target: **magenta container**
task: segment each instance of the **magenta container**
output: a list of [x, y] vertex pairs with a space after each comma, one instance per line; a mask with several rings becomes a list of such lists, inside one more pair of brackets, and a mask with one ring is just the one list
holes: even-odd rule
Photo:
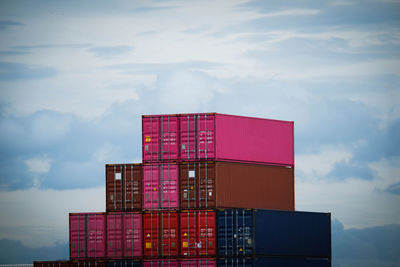
[[148, 162], [168, 160], [179, 160], [179, 144], [178, 140], [179, 130], [179, 120], [178, 116], [174, 115], [159, 115], [157, 116], [142, 116], [142, 144], [146, 144], [143, 147], [143, 161]]
[[100, 259], [106, 257], [106, 222], [105, 213], [69, 213], [70, 241], [70, 258], [74, 260], [75, 259], [89, 259], [96, 258]]
[[178, 261], [177, 260], [169, 259], [156, 259], [152, 260], [145, 260], [142, 262], [142, 266], [145, 267], [178, 267], [179, 265]]
[[107, 213], [106, 217], [107, 221], [107, 258], [112, 259], [118, 259], [140, 257], [142, 256], [142, 234], [143, 230], [142, 225], [142, 213], [126, 212], [114, 212], [112, 213]]
[[189, 161], [204, 160], [234, 161], [289, 166], [294, 166], [294, 122], [220, 114], [216, 113], [200, 113], [196, 114], [162, 115], [142, 116], [143, 162], [158, 162], [170, 160]]
[[177, 163], [152, 163], [150, 164], [143, 164], [143, 208], [147, 210], [166, 209], [179, 209], [179, 196], [178, 167]]
[[211, 267], [215, 267], [217, 266], [216, 261], [215, 259], [201, 258], [189, 258], [185, 259], [182, 259], [180, 262], [180, 267], [205, 267], [203, 266]]

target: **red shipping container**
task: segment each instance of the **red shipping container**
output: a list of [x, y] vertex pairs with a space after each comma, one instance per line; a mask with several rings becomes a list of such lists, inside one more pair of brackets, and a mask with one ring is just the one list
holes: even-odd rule
[[107, 213], [106, 217], [107, 219], [107, 257], [110, 259], [117, 259], [138, 257], [142, 256], [142, 213], [125, 212], [123, 213]]
[[180, 237], [181, 247], [180, 256], [192, 256], [216, 256], [216, 215], [215, 211], [201, 210], [193, 210], [191, 211], [182, 211], [180, 214]]
[[141, 164], [106, 164], [106, 211], [127, 211], [140, 210], [142, 207], [142, 169]]
[[179, 246], [178, 237], [178, 214], [173, 211], [155, 211], [153, 212], [147, 212], [143, 214], [143, 224], [144, 254], [145, 257], [173, 257], [178, 256], [178, 244]]
[[69, 213], [70, 251], [70, 258], [73, 259], [104, 258], [105, 258], [106, 254], [106, 230], [105, 223], [106, 225], [105, 213]]
[[180, 263], [180, 267], [205, 267], [203, 266], [211, 267], [215, 267], [217, 266], [216, 261], [215, 259], [203, 258], [187, 258], [189, 259], [181, 260]]
[[247, 162], [289, 166], [294, 166], [294, 122], [285, 121], [210, 113], [199, 113], [197, 114], [159, 115], [142, 116], [142, 131], [143, 150], [142, 154], [143, 162], [152, 162], [172, 160], [188, 161], [197, 160], [213, 160]]
[[143, 164], [143, 208], [148, 210], [161, 209], [179, 209], [179, 192], [178, 165], [174, 163], [163, 164], [159, 163], [153, 164]]
[[179, 262], [177, 260], [171, 259], [156, 259], [152, 260], [145, 260], [142, 262], [142, 266], [145, 267], [177, 267], [179, 266]]

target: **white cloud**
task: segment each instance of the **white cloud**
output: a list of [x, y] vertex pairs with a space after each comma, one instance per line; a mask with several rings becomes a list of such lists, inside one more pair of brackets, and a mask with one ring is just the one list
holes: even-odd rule
[[289, 9], [287, 10], [280, 11], [278, 12], [268, 13], [263, 16], [264, 17], [269, 17], [286, 16], [300, 16], [315, 15], [320, 13], [320, 10], [312, 9]]
[[[376, 173], [374, 180], [349, 179], [342, 181], [325, 180], [319, 176], [312, 173], [308, 179], [296, 180], [296, 210], [302, 210], [332, 212], [332, 216], [338, 219], [344, 224], [345, 228], [360, 228], [369, 227], [387, 224], [394, 224], [400, 222], [400, 195], [391, 194], [384, 191], [390, 184], [400, 182], [398, 175], [400, 168], [395, 166], [400, 166], [400, 159], [395, 159], [395, 163], [387, 160], [371, 163], [370, 166]], [[310, 166], [303, 166], [297, 161], [297, 168], [307, 169], [311, 174]], [[322, 156], [319, 160], [323, 160]], [[313, 164], [318, 164], [318, 161]]]
[[48, 156], [38, 156], [40, 157], [36, 157], [28, 159], [24, 161], [30, 172], [38, 174], [42, 173], [46, 173], [50, 170], [51, 164], [51, 160], [46, 157]]
[[347, 162], [351, 159], [352, 155], [348, 148], [337, 146], [322, 146], [320, 153], [310, 154], [302, 154], [296, 155], [296, 170], [302, 171], [301, 181], [307, 180], [307, 177], [319, 176], [323, 176], [329, 173], [333, 168], [336, 163], [343, 161]]
[[27, 190], [21, 190], [10, 192], [0, 192], [0, 214], [7, 214], [0, 221], [0, 228], [4, 230], [0, 232], [0, 239], [5, 238], [19, 240], [25, 245], [33, 247], [50, 246], [54, 245], [57, 241], [68, 242], [68, 214], [71, 212], [98, 212], [105, 211], [105, 189], [103, 187], [84, 190], [66, 190], [62, 191], [33, 189]]

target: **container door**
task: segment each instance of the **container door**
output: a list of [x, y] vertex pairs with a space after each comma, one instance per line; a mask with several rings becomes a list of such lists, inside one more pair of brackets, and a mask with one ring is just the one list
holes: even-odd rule
[[123, 166], [106, 166], [106, 205], [107, 211], [121, 211], [123, 207]]
[[181, 155], [180, 159], [183, 160], [212, 159], [215, 157], [215, 144], [214, 140], [215, 130], [215, 115], [205, 114], [196, 114], [192, 115], [182, 115], [180, 118], [180, 129]]
[[243, 209], [235, 209], [236, 217], [236, 236], [237, 238], [235, 247], [237, 251], [235, 251], [237, 256], [244, 256], [244, 257], [253, 255], [254, 240], [253, 239], [253, 222], [252, 211]]
[[160, 164], [150, 164], [152, 165], [147, 165], [143, 166], [143, 195], [144, 193], [143, 200], [143, 208], [146, 209], [157, 209], [160, 207], [159, 196], [159, 178]]
[[178, 214], [170, 212], [162, 212], [161, 215], [161, 232], [160, 230], [161, 238], [161, 256], [167, 256], [169, 257], [178, 255]]
[[[261, 266], [259, 267], [270, 266], [268, 265], [253, 265], [253, 259], [249, 258], [234, 257], [236, 258], [231, 258], [219, 259], [218, 262], [218, 266], [231, 267], [238, 267], [236, 266], [246, 267]], [[276, 267], [275, 265], [271, 265], [271, 266], [275, 266]]]
[[160, 157], [159, 155], [160, 147], [160, 132], [159, 128], [160, 124], [160, 117], [142, 117], [142, 124], [143, 130], [142, 134], [143, 154], [143, 161], [158, 161]]
[[143, 232], [142, 223], [142, 215], [135, 213], [126, 213], [124, 217], [124, 236], [125, 240], [124, 255], [126, 257], [142, 257], [142, 230]]
[[124, 255], [122, 254], [123, 250], [123, 229], [122, 214], [120, 213], [110, 213], [112, 214], [107, 214], [106, 219], [107, 217], [107, 256], [110, 258], [120, 258]]
[[86, 216], [82, 214], [83, 215], [70, 215], [70, 255], [71, 259], [75, 259], [84, 258], [86, 257], [86, 238], [87, 240], [86, 231]]
[[181, 227], [181, 256], [211, 256], [215, 255], [215, 212], [209, 211], [187, 211], [181, 213], [180, 223]]
[[191, 160], [196, 159], [196, 147], [197, 149], [196, 140], [196, 115], [184, 115], [180, 116], [180, 159], [183, 160]]
[[197, 233], [196, 228], [196, 211], [188, 211], [186, 212], [181, 212], [180, 217], [180, 228], [181, 252], [181, 256], [196, 256], [196, 247], [197, 243], [196, 234]]
[[215, 217], [215, 212], [209, 211], [202, 211], [197, 215], [199, 216], [198, 221], [198, 243], [197, 247], [198, 251], [197, 252], [199, 256], [212, 256], [216, 254], [215, 225], [216, 215]]
[[178, 164], [163, 164], [159, 173], [161, 174], [160, 180], [161, 188], [160, 192], [161, 196], [161, 208], [174, 209], [179, 208], [178, 194], [179, 190], [178, 177]]
[[190, 208], [214, 208], [216, 203], [215, 202], [215, 163], [205, 162], [189, 162], [180, 164], [180, 171], [181, 177], [180, 182], [181, 198], [180, 202], [181, 208], [185, 209]]
[[215, 159], [215, 140], [214, 136], [215, 130], [215, 115], [201, 114], [203, 115], [198, 115], [197, 122], [197, 131], [198, 153], [197, 157], [200, 159]]
[[137, 165], [132, 165], [126, 165], [125, 175], [126, 174], [124, 181], [125, 181], [125, 198], [124, 202], [125, 206], [125, 210], [141, 209], [142, 207], [141, 199], [142, 189], [142, 170], [141, 166]]
[[178, 261], [174, 260], [161, 259], [158, 259], [154, 260], [147, 260], [143, 261], [143, 266], [146, 267], [178, 267], [179, 265]]
[[253, 224], [252, 211], [243, 209], [226, 209], [226, 210], [218, 212], [217, 224], [218, 234], [218, 252], [219, 256], [229, 257], [234, 256], [249, 256], [249, 257], [253, 255], [254, 242], [253, 237]]
[[226, 209], [223, 211], [219, 211], [217, 214], [217, 220], [218, 252], [219, 257], [228, 257], [235, 254], [233, 253], [234, 231], [234, 214], [232, 209]]
[[178, 116], [161, 116], [160, 119], [160, 136], [161, 140], [160, 153], [160, 160], [177, 160], [179, 155], [179, 151], [178, 136], [179, 133], [178, 128]]
[[143, 215], [144, 217], [143, 223], [144, 223], [143, 229], [144, 233], [143, 235], [144, 237], [144, 256], [147, 257], [156, 257], [160, 254], [159, 251], [159, 213], [157, 212], [150, 212], [152, 213], [147, 213]]
[[86, 223], [87, 231], [87, 257], [92, 258], [101, 258], [105, 257], [105, 215], [99, 214], [91, 214], [87, 216], [87, 225]]
[[205, 267], [205, 266], [209, 267], [213, 267], [217, 266], [216, 264], [216, 260], [212, 259], [206, 259], [196, 258], [192, 258], [194, 259], [189, 259], [181, 260], [180, 263], [180, 267]]

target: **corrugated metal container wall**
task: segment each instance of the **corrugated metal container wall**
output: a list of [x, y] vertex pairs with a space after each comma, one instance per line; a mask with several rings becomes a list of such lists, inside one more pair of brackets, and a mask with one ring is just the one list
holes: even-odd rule
[[142, 267], [177, 267], [179, 266], [179, 262], [177, 260], [171, 259], [155, 259], [153, 260], [144, 260], [143, 263]]
[[111, 261], [107, 261], [106, 266], [107, 267], [141, 267], [142, 265], [141, 261], [135, 260], [115, 260]]
[[216, 253], [216, 215], [215, 211], [201, 210], [191, 210], [189, 211], [182, 211], [180, 214], [180, 231], [181, 251], [180, 255], [185, 257], [190, 256], [214, 256]]
[[180, 267], [206, 267], [204, 266], [211, 267], [216, 267], [216, 261], [215, 259], [205, 258], [189, 258], [184, 260], [185, 259], [180, 260]]
[[323, 257], [331, 258], [331, 220], [330, 213], [302, 212], [268, 211], [264, 210], [256, 210], [254, 213], [255, 237], [255, 254], [259, 255], [300, 256]]
[[[211, 113], [200, 113], [196, 114], [162, 115], [142, 116], [143, 134], [143, 162], [153, 161], [176, 160], [190, 161], [195, 160], [218, 160], [262, 163], [266, 164], [294, 166], [294, 131], [293, 122]], [[167, 135], [160, 130], [161, 126], [169, 117], [170, 121]], [[167, 147], [165, 150], [160, 148]]]
[[218, 256], [223, 257], [242, 256], [244, 257], [249, 256], [253, 256], [254, 252], [254, 238], [253, 215], [253, 211], [242, 209], [225, 209], [225, 210], [217, 212], [217, 227], [218, 249]]
[[158, 164], [147, 164], [143, 165], [143, 208], [148, 210], [161, 209], [179, 209], [179, 188], [178, 169], [178, 165], [174, 163], [170, 163], [166, 164], [156, 163]]
[[71, 261], [70, 263], [70, 267], [106, 267], [106, 263], [105, 261], [95, 260], [97, 261], [91, 260], [84, 260], [80, 261]]
[[113, 211], [127, 211], [140, 210], [142, 207], [142, 169], [141, 164], [106, 164], [106, 211], [110, 212]]
[[217, 212], [218, 247], [218, 252], [220, 257], [239, 256], [249, 256], [253, 255], [262, 256], [291, 256], [314, 257], [331, 257], [331, 236], [330, 213], [298, 212], [266, 210], [256, 210], [252, 211], [240, 209], [226, 209]]
[[142, 141], [143, 147], [142, 156], [143, 162], [154, 162], [166, 160], [179, 160], [179, 144], [178, 117], [174, 115], [161, 115], [157, 116], [142, 116]]
[[111, 259], [129, 258], [138, 257], [142, 256], [142, 213], [125, 212], [123, 213], [107, 213], [106, 217], [107, 219], [107, 257]]
[[143, 227], [144, 249], [144, 257], [161, 257], [165, 256], [172, 257], [178, 256], [178, 247], [179, 243], [178, 240], [179, 236], [178, 235], [178, 214], [173, 211], [169, 211], [159, 212], [153, 211], [155, 212], [147, 212], [143, 214]]
[[252, 258], [234, 257], [235, 258], [230, 258], [218, 259], [217, 264], [218, 267], [253, 267], [253, 260]]
[[218, 267], [266, 267], [264, 266], [272, 267], [331, 267], [331, 261], [326, 258], [315, 258], [293, 257], [277, 257], [265, 258], [261, 257], [251, 258], [243, 258], [234, 258], [218, 259]]
[[70, 237], [70, 258], [73, 259], [100, 258], [104, 258], [106, 255], [105, 251], [106, 245], [106, 230], [105, 226], [106, 222], [105, 217], [105, 213], [70, 213], [69, 217]]
[[34, 261], [33, 263], [33, 267], [70, 267], [70, 262], [68, 261]]
[[205, 208], [223, 208], [227, 207], [244, 208], [274, 209], [281, 210], [294, 210], [295, 206], [294, 185], [294, 169], [290, 167], [265, 165], [256, 164], [212, 161], [210, 162], [198, 161], [196, 162], [184, 162], [179, 165], [180, 171], [180, 206], [182, 209]]

